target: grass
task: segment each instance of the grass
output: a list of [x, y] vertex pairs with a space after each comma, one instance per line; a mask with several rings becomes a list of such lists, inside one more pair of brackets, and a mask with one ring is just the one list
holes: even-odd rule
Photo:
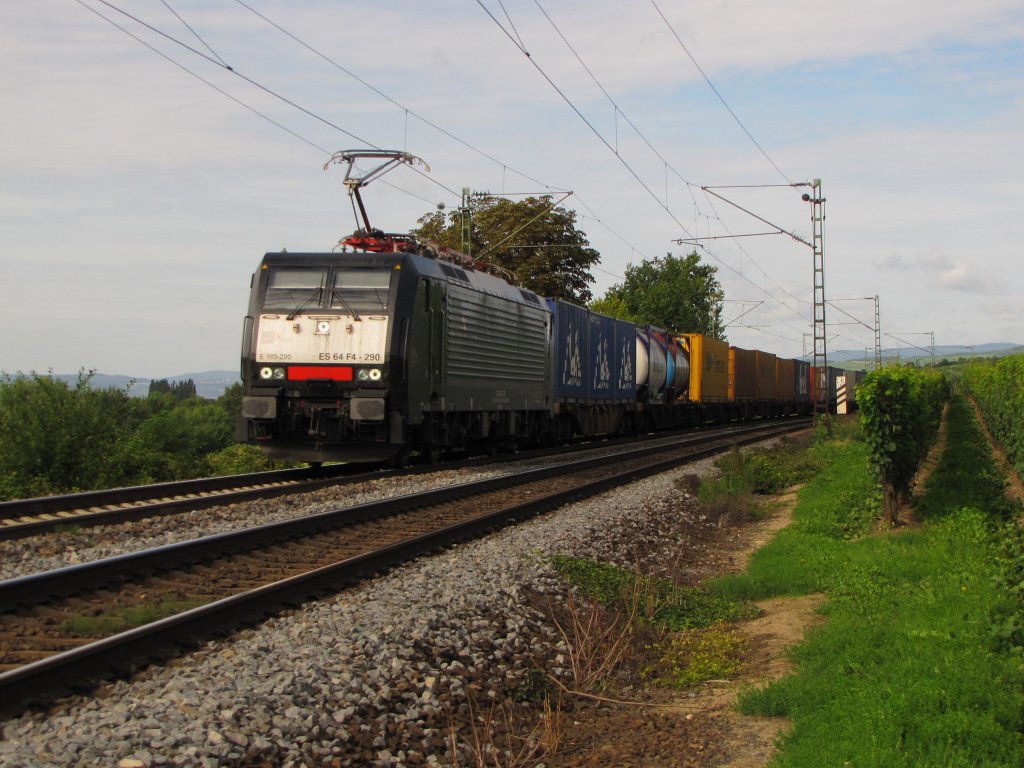
[[620, 608], [636, 614], [641, 621], [673, 631], [709, 626], [715, 622], [747, 618], [757, 614], [756, 609], [732, 599], [710, 594], [700, 589], [678, 586], [668, 579], [648, 576], [610, 564], [587, 558], [556, 556], [552, 558], [553, 566], [587, 597], [607, 608]]
[[707, 628], [676, 633], [657, 646], [658, 661], [645, 670], [644, 676], [670, 687], [686, 689], [704, 681], [729, 678], [739, 671], [749, 650], [749, 643], [737, 629], [725, 623], [719, 623]]
[[130, 608], [125, 608], [94, 616], [88, 615], [80, 615], [72, 617], [65, 621], [63, 626], [64, 630], [75, 635], [85, 637], [102, 637], [111, 635], [165, 618], [205, 604], [203, 600], [167, 600], [159, 603]]
[[655, 659], [641, 670], [641, 677], [670, 687], [685, 688], [705, 680], [728, 677], [738, 670], [747, 649], [738, 632], [730, 628], [728, 623], [757, 615], [757, 609], [747, 604], [692, 588], [679, 586], [668, 579], [653, 577], [588, 558], [557, 556], [551, 559], [554, 566], [590, 603], [581, 604], [571, 597], [566, 607], [567, 619], [556, 623], [568, 651], [573, 683], [577, 691], [599, 690], [633, 653]]
[[1002, 497], [1002, 480], [991, 470], [992, 458], [962, 401], [954, 401], [949, 424], [949, 448], [930, 480], [916, 513], [925, 523], [917, 530], [869, 534], [881, 505], [861, 442], [845, 439], [817, 449], [830, 454], [828, 466], [802, 490], [792, 525], [753, 557], [748, 574], [716, 580], [714, 592], [734, 600], [822, 591], [828, 594], [827, 621], [792, 651], [797, 672], [765, 687], [742, 694], [739, 707], [746, 713], [790, 716], [795, 728], [781, 739], [781, 751], [772, 766], [930, 767], [1024, 765], [1024, 677], [1019, 644], [1019, 631], [1024, 547], [1006, 547], [1004, 519], [1014, 510]]

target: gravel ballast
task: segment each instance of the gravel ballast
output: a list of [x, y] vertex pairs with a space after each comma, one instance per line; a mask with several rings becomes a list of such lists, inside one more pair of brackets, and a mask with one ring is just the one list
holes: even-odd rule
[[[97, 765], [144, 768], [157, 766], [444, 765], [453, 707], [494, 698], [523, 680], [540, 660], [556, 673], [564, 650], [544, 615], [528, 605], [527, 593], [561, 597], [566, 588], [545, 560], [550, 553], [587, 555], [629, 566], [635, 550], [664, 550], [666, 558], [678, 556], [679, 543], [666, 536], [659, 520], [691, 513], [674, 481], [678, 476], [708, 470], [707, 461], [635, 483], [405, 566], [371, 582], [265, 622], [165, 665], [103, 687], [97, 696], [68, 698], [45, 713], [32, 713], [3, 723], [0, 765], [52, 766]], [[347, 488], [337, 492], [348, 503], [372, 500], [388, 490]], [[141, 547], [125, 533], [125, 542], [103, 542], [104, 556]], [[427, 481], [394, 478], [404, 493], [422, 490]], [[339, 504], [327, 491], [299, 511]], [[429, 476], [431, 486], [455, 482], [443, 472]], [[92, 550], [74, 556], [91, 560]], [[12, 548], [6, 544], [2, 555], [6, 561]]]

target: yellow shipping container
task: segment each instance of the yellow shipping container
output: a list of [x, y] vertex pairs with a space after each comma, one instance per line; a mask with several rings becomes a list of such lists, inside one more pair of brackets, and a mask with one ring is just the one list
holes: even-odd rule
[[678, 337], [689, 360], [690, 369], [689, 400], [697, 402], [724, 402], [728, 400], [728, 373], [729, 347], [727, 342], [696, 333], [678, 335]]

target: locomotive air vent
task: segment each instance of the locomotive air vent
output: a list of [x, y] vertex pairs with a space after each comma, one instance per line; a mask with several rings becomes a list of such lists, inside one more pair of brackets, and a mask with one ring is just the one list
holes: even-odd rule
[[438, 263], [443, 273], [449, 278], [463, 283], [469, 286], [470, 282], [467, 273], [463, 270], [444, 263]]

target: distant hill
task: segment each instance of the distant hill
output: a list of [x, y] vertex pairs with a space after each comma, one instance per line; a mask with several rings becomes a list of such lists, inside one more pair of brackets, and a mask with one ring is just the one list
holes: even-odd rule
[[[170, 383], [192, 379], [196, 386], [197, 393], [201, 398], [217, 399], [229, 386], [240, 382], [239, 372], [232, 370], [212, 370], [165, 377]], [[999, 356], [1024, 353], [1024, 346], [1010, 343], [989, 343], [970, 346], [960, 345], [935, 346], [936, 360], [984, 356]], [[145, 397], [148, 393], [150, 378], [96, 373], [91, 380], [91, 385], [97, 389], [113, 388], [125, 390], [132, 396]], [[828, 363], [839, 368], [845, 363], [863, 363], [866, 355], [869, 363], [873, 364], [873, 349], [866, 353], [863, 348], [858, 350], [828, 350]], [[908, 361], [930, 357], [930, 350], [914, 347], [883, 349], [883, 358], [886, 363], [896, 359]], [[74, 384], [79, 379], [77, 374], [52, 374], [56, 378]]]
[[[210, 399], [217, 399], [230, 385], [241, 382], [237, 371], [213, 370], [158, 378], [165, 378], [170, 382], [184, 381], [190, 379], [194, 382], [198, 396]], [[151, 378], [95, 373], [90, 381], [90, 386], [99, 389], [115, 388], [127, 391], [130, 396], [147, 397]], [[53, 374], [54, 378], [73, 384], [78, 381], [78, 373], [74, 374]]]
[[[988, 343], [975, 345], [935, 345], [935, 356], [937, 360], [962, 358], [999, 356], [1024, 353], [1024, 346], [1010, 343]], [[921, 347], [883, 348], [883, 360], [887, 362], [894, 360], [921, 360], [930, 357], [931, 351], [925, 343]], [[866, 356], [871, 363], [874, 358], [874, 350], [869, 348], [867, 352], [863, 349], [857, 350], [828, 350], [828, 359], [830, 366], [845, 362], [863, 362]]]

